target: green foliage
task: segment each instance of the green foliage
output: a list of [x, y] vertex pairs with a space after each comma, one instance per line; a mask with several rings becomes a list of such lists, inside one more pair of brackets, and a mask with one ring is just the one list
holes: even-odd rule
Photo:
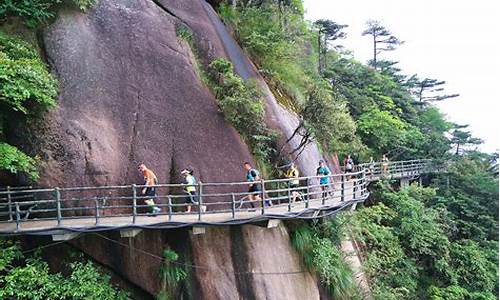
[[465, 241], [455, 242], [451, 248], [451, 262], [453, 273], [452, 281], [469, 290], [484, 291], [490, 291], [497, 290], [495, 283], [498, 278], [498, 263], [498, 258], [495, 260], [489, 260], [486, 250], [476, 242], [471, 240], [463, 240]]
[[433, 199], [428, 203], [431, 205], [444, 208], [449, 213], [448, 217], [455, 229], [449, 233], [451, 238], [456, 240], [469, 239], [477, 241], [492, 240], [497, 240], [499, 227], [498, 226], [498, 201], [499, 197], [498, 186], [498, 175], [490, 172], [490, 157], [474, 157], [472, 154], [467, 156], [458, 158], [449, 165], [447, 169], [448, 173], [438, 175], [434, 182], [434, 186], [439, 187], [438, 197]]
[[330, 51], [329, 60], [329, 68], [322, 74], [330, 82], [337, 93], [346, 99], [351, 113], [358, 123], [358, 132], [362, 139], [363, 143], [371, 149], [370, 154], [376, 156], [389, 152], [389, 156], [393, 159], [409, 159], [413, 157], [424, 157], [441, 158], [446, 156], [450, 146], [450, 142], [444, 134], [450, 129], [450, 124], [446, 122], [443, 115], [434, 107], [419, 105], [414, 99], [409, 88], [401, 79], [401, 75], [389, 74], [383, 71], [379, 72], [354, 60]]
[[314, 67], [311, 63], [311, 59], [303, 53], [311, 32], [307, 30], [307, 26], [302, 17], [303, 9], [300, 1], [291, 1], [281, 7], [269, 1], [264, 1], [261, 5], [255, 6], [237, 7], [236, 9], [229, 5], [221, 6], [220, 12], [226, 23], [232, 25], [241, 44], [249, 53], [253, 60], [275, 85], [293, 97], [302, 100], [307, 89], [307, 70], [314, 71]]
[[327, 150], [345, 153], [351, 151], [360, 151], [364, 148], [355, 134], [356, 127], [346, 108], [345, 103], [340, 97], [336, 97], [331, 88], [318, 74], [316, 66], [315, 49], [311, 41], [316, 39], [317, 31], [304, 21], [301, 1], [282, 2], [280, 6], [276, 2], [264, 1], [258, 4], [234, 7], [227, 5], [222, 5], [219, 10], [223, 19], [233, 27], [240, 42], [255, 62], [271, 87], [278, 101], [285, 106], [301, 115], [304, 122], [300, 124], [300, 132], [304, 136], [303, 140], [304, 146], [315, 140]]
[[0, 169], [6, 170], [12, 173], [16, 174], [20, 172], [26, 173], [30, 179], [36, 180], [38, 177], [35, 160], [25, 154], [17, 148], [2, 141], [4, 137], [3, 129], [9, 121], [14, 122], [13, 119], [18, 122], [19, 113], [25, 115], [29, 118], [37, 117], [37, 113], [56, 106], [55, 98], [57, 94], [57, 82], [48, 71], [45, 65], [34, 48], [30, 45], [22, 40], [4, 35], [0, 33]]
[[358, 125], [359, 133], [364, 141], [369, 145], [375, 146], [380, 152], [376, 154], [386, 153], [395, 147], [404, 143], [406, 124], [396, 117], [392, 115], [387, 111], [381, 111], [376, 108], [361, 115], [358, 121]]
[[431, 286], [429, 289], [428, 294], [429, 292], [429, 298], [432, 300], [465, 300], [468, 295], [469, 294], [467, 290], [461, 287], [457, 286], [449, 286], [445, 288], [439, 288], [435, 286]]
[[307, 99], [301, 111], [305, 124], [309, 131], [318, 143], [322, 145], [328, 150], [334, 152], [339, 152], [342, 154], [352, 151], [361, 150], [361, 143], [355, 134], [356, 126], [345, 107], [345, 103], [339, 99], [335, 99], [333, 94], [325, 82], [317, 84], [311, 85]]
[[414, 186], [395, 192], [381, 185], [375, 196], [379, 203], [359, 210], [349, 221], [353, 236], [359, 242], [364, 258], [364, 263], [376, 299], [495, 299], [498, 295], [498, 179], [495, 174], [490, 172], [490, 158], [481, 156], [477, 157], [469, 155], [458, 159], [448, 167], [449, 172], [438, 176], [433, 188], [425, 188]]
[[80, 10], [85, 11], [91, 8], [97, 4], [98, 0], [73, 0], [73, 2], [77, 5]]
[[38, 56], [35, 50], [23, 41], [0, 34], [0, 66], [0, 104], [10, 109], [24, 113], [28, 112], [27, 104], [33, 103], [37, 103], [39, 107], [48, 108], [54, 107], [56, 104], [54, 99], [57, 94], [57, 83], [47, 70], [46, 66]]
[[274, 147], [275, 134], [266, 127], [264, 117], [265, 112], [263, 100], [257, 85], [253, 82], [245, 82], [238, 76], [234, 74], [232, 64], [228, 61], [222, 58], [218, 58], [209, 65], [209, 74], [213, 83], [213, 89], [217, 98], [219, 107], [227, 121], [231, 123], [246, 140], [250, 145], [254, 154], [259, 160], [266, 161], [271, 161], [275, 152]]
[[69, 265], [69, 276], [64, 276], [60, 273], [51, 273], [48, 264], [40, 258], [39, 253], [35, 253], [32, 257], [24, 258], [18, 245], [10, 240], [0, 240], [0, 287], [0, 299], [7, 299], [80, 299], [90, 300], [105, 299], [103, 300], [127, 299], [128, 295], [125, 292], [116, 290], [110, 283], [110, 277], [102, 274], [96, 266], [90, 262], [75, 262]]
[[36, 161], [15, 147], [8, 144], [0, 142], [0, 169], [8, 171], [14, 174], [17, 174], [21, 172], [25, 173], [33, 180], [38, 180], [38, 174], [36, 166]]
[[184, 269], [176, 265], [179, 257], [177, 253], [170, 249], [165, 249], [163, 253], [164, 261], [162, 265], [160, 270], [161, 284], [162, 287], [160, 292], [157, 296], [157, 300], [165, 300], [176, 299], [175, 295], [177, 291], [179, 283], [185, 280], [187, 276], [187, 274]]
[[3, 59], [19, 60], [20, 59], [39, 59], [38, 54], [33, 46], [26, 42], [20, 39], [14, 38], [6, 35], [0, 32], [0, 52], [4, 53]]
[[192, 43], [193, 41], [193, 33], [190, 28], [183, 24], [179, 24], [181, 25], [176, 26], [176, 36], [188, 42], [188, 43]]
[[[62, 0], [4, 0], [0, 5], [0, 20], [10, 16], [21, 17], [24, 21], [26, 26], [33, 28], [37, 27], [38, 25], [45, 24], [55, 16], [54, 10], [56, 5], [62, 2]], [[74, 4], [78, 6], [78, 8], [84, 11], [97, 4], [97, 0], [72, 0]]]
[[333, 226], [322, 226], [316, 225], [310, 226], [304, 225], [299, 227], [292, 232], [292, 243], [295, 248], [301, 255], [306, 266], [311, 270], [317, 272], [321, 282], [328, 290], [331, 296], [337, 299], [356, 299], [359, 295], [354, 282], [354, 278], [351, 270], [344, 261], [337, 241], [336, 234], [332, 234]]

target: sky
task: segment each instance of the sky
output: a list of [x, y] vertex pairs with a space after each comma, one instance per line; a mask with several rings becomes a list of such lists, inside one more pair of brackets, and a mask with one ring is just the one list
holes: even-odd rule
[[346, 30], [348, 37], [341, 41], [342, 45], [353, 52], [354, 57], [363, 62], [371, 58], [373, 49], [369, 36], [360, 36], [368, 19], [377, 20], [397, 37], [406, 42], [396, 50], [382, 53], [378, 58], [398, 61], [403, 74], [418, 74], [420, 78], [427, 77], [446, 81], [445, 90], [447, 94], [460, 94], [460, 96], [439, 102], [437, 105], [450, 121], [460, 124], [470, 124], [469, 129], [473, 135], [486, 141], [479, 149], [489, 152], [497, 151], [500, 147], [500, 130], [499, 126], [500, 112], [500, 26], [497, 22], [500, 18], [500, 1], [488, 0], [466, 1], [442, 0], [438, 1], [422, 0], [418, 1], [384, 0], [367, 1], [357, 0], [304, 0], [307, 19], [312, 21], [322, 18], [329, 19], [341, 24], [350, 25]]

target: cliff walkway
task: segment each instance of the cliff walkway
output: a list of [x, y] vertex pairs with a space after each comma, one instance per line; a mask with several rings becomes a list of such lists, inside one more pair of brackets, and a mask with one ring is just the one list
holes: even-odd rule
[[[280, 219], [310, 219], [331, 215], [365, 200], [369, 194], [367, 187], [369, 183], [383, 178], [398, 179], [403, 183], [418, 178], [421, 174], [435, 171], [430, 160], [391, 161], [385, 165], [381, 162], [357, 165], [355, 172], [325, 176], [300, 177], [300, 187], [290, 188], [290, 179], [261, 180], [262, 191], [258, 200], [250, 200], [248, 191], [248, 182], [214, 183], [198, 183], [197, 190], [198, 197], [195, 204], [187, 204], [185, 200], [186, 196], [182, 191], [185, 185], [181, 184], [158, 184], [156, 202], [162, 211], [155, 215], [150, 214], [148, 205], [143, 202], [150, 197], [139, 195], [144, 185], [102, 186], [96, 187], [10, 188], [0, 191], [0, 235], [40, 234], [63, 238], [83, 232], [110, 230], [119, 230], [126, 236], [145, 228], [154, 229], [172, 228], [190, 226], [201, 229], [205, 226], [253, 223], [268, 221], [268, 227]], [[328, 177], [330, 182], [325, 193], [322, 189], [319, 178]], [[189, 214], [185, 212], [188, 205], [194, 208]]]

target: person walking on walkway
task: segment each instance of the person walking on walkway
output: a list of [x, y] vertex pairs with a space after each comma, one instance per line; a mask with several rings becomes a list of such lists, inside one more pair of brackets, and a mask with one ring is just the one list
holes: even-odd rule
[[155, 215], [162, 210], [155, 204], [156, 194], [156, 188], [155, 186], [158, 182], [156, 175], [149, 169], [148, 169], [144, 163], [138, 165], [138, 169], [144, 177], [144, 186], [140, 193], [144, 196], [147, 197], [144, 202], [149, 206], [153, 215]]
[[184, 191], [186, 193], [185, 202], [187, 205], [186, 213], [190, 213], [191, 211], [191, 204], [198, 204], [196, 200], [197, 195], [196, 194], [196, 179], [193, 174], [195, 172], [191, 169], [186, 169], [188, 168], [181, 170], [181, 175], [185, 176], [184, 177], [184, 181], [183, 183], [185, 184]]
[[389, 160], [387, 156], [385, 155], [387, 154], [383, 154], [382, 160], [383, 174], [387, 173], [388, 171], [389, 164]]
[[[261, 201], [261, 197], [260, 196], [262, 188], [261, 189], [261, 185], [259, 182], [261, 179], [259, 171], [253, 168], [249, 162], [245, 162], [244, 167], [247, 172], [246, 174], [246, 178], [249, 183], [248, 198], [252, 207], [255, 207], [255, 202], [259, 202]], [[270, 203], [265, 203], [268, 204], [270, 207]]]
[[292, 203], [296, 201], [296, 199], [302, 200], [301, 199], [302, 197], [298, 190], [300, 184], [299, 177], [299, 171], [293, 162], [292, 162], [286, 174], [285, 173], [286, 178], [291, 179], [287, 182], [288, 186], [291, 191], [291, 201]]
[[328, 175], [332, 174], [331, 173], [329, 169], [323, 160], [319, 160], [319, 166], [317, 169], [316, 176], [321, 176], [319, 182], [320, 180], [320, 184], [322, 192], [322, 197], [323, 199], [327, 197], [328, 196], [329, 182], [330, 181]]
[[373, 176], [375, 168], [375, 164], [374, 160], [372, 156], [370, 156], [370, 159], [368, 165], [368, 172], [371, 178]]
[[349, 173], [353, 172], [354, 167], [354, 163], [352, 157], [351, 159], [351, 155], [347, 155], [347, 156], [344, 161], [344, 163], [345, 173]]

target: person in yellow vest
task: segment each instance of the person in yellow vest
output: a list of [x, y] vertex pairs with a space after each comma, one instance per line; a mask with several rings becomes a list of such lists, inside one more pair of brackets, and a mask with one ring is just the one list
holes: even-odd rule
[[299, 191], [298, 191], [300, 183], [299, 178], [299, 171], [293, 162], [292, 162], [288, 170], [285, 175], [286, 177], [290, 179], [288, 182], [289, 187], [291, 190], [291, 199], [294, 203], [297, 199], [301, 199], [302, 197]]
[[183, 169], [180, 174], [184, 176], [184, 192], [186, 193], [185, 202], [187, 204], [188, 204], [186, 212], [189, 213], [191, 212], [191, 204], [197, 204], [197, 202], [196, 197], [197, 199], [196, 190], [196, 179], [193, 175], [194, 171], [190, 169]]

